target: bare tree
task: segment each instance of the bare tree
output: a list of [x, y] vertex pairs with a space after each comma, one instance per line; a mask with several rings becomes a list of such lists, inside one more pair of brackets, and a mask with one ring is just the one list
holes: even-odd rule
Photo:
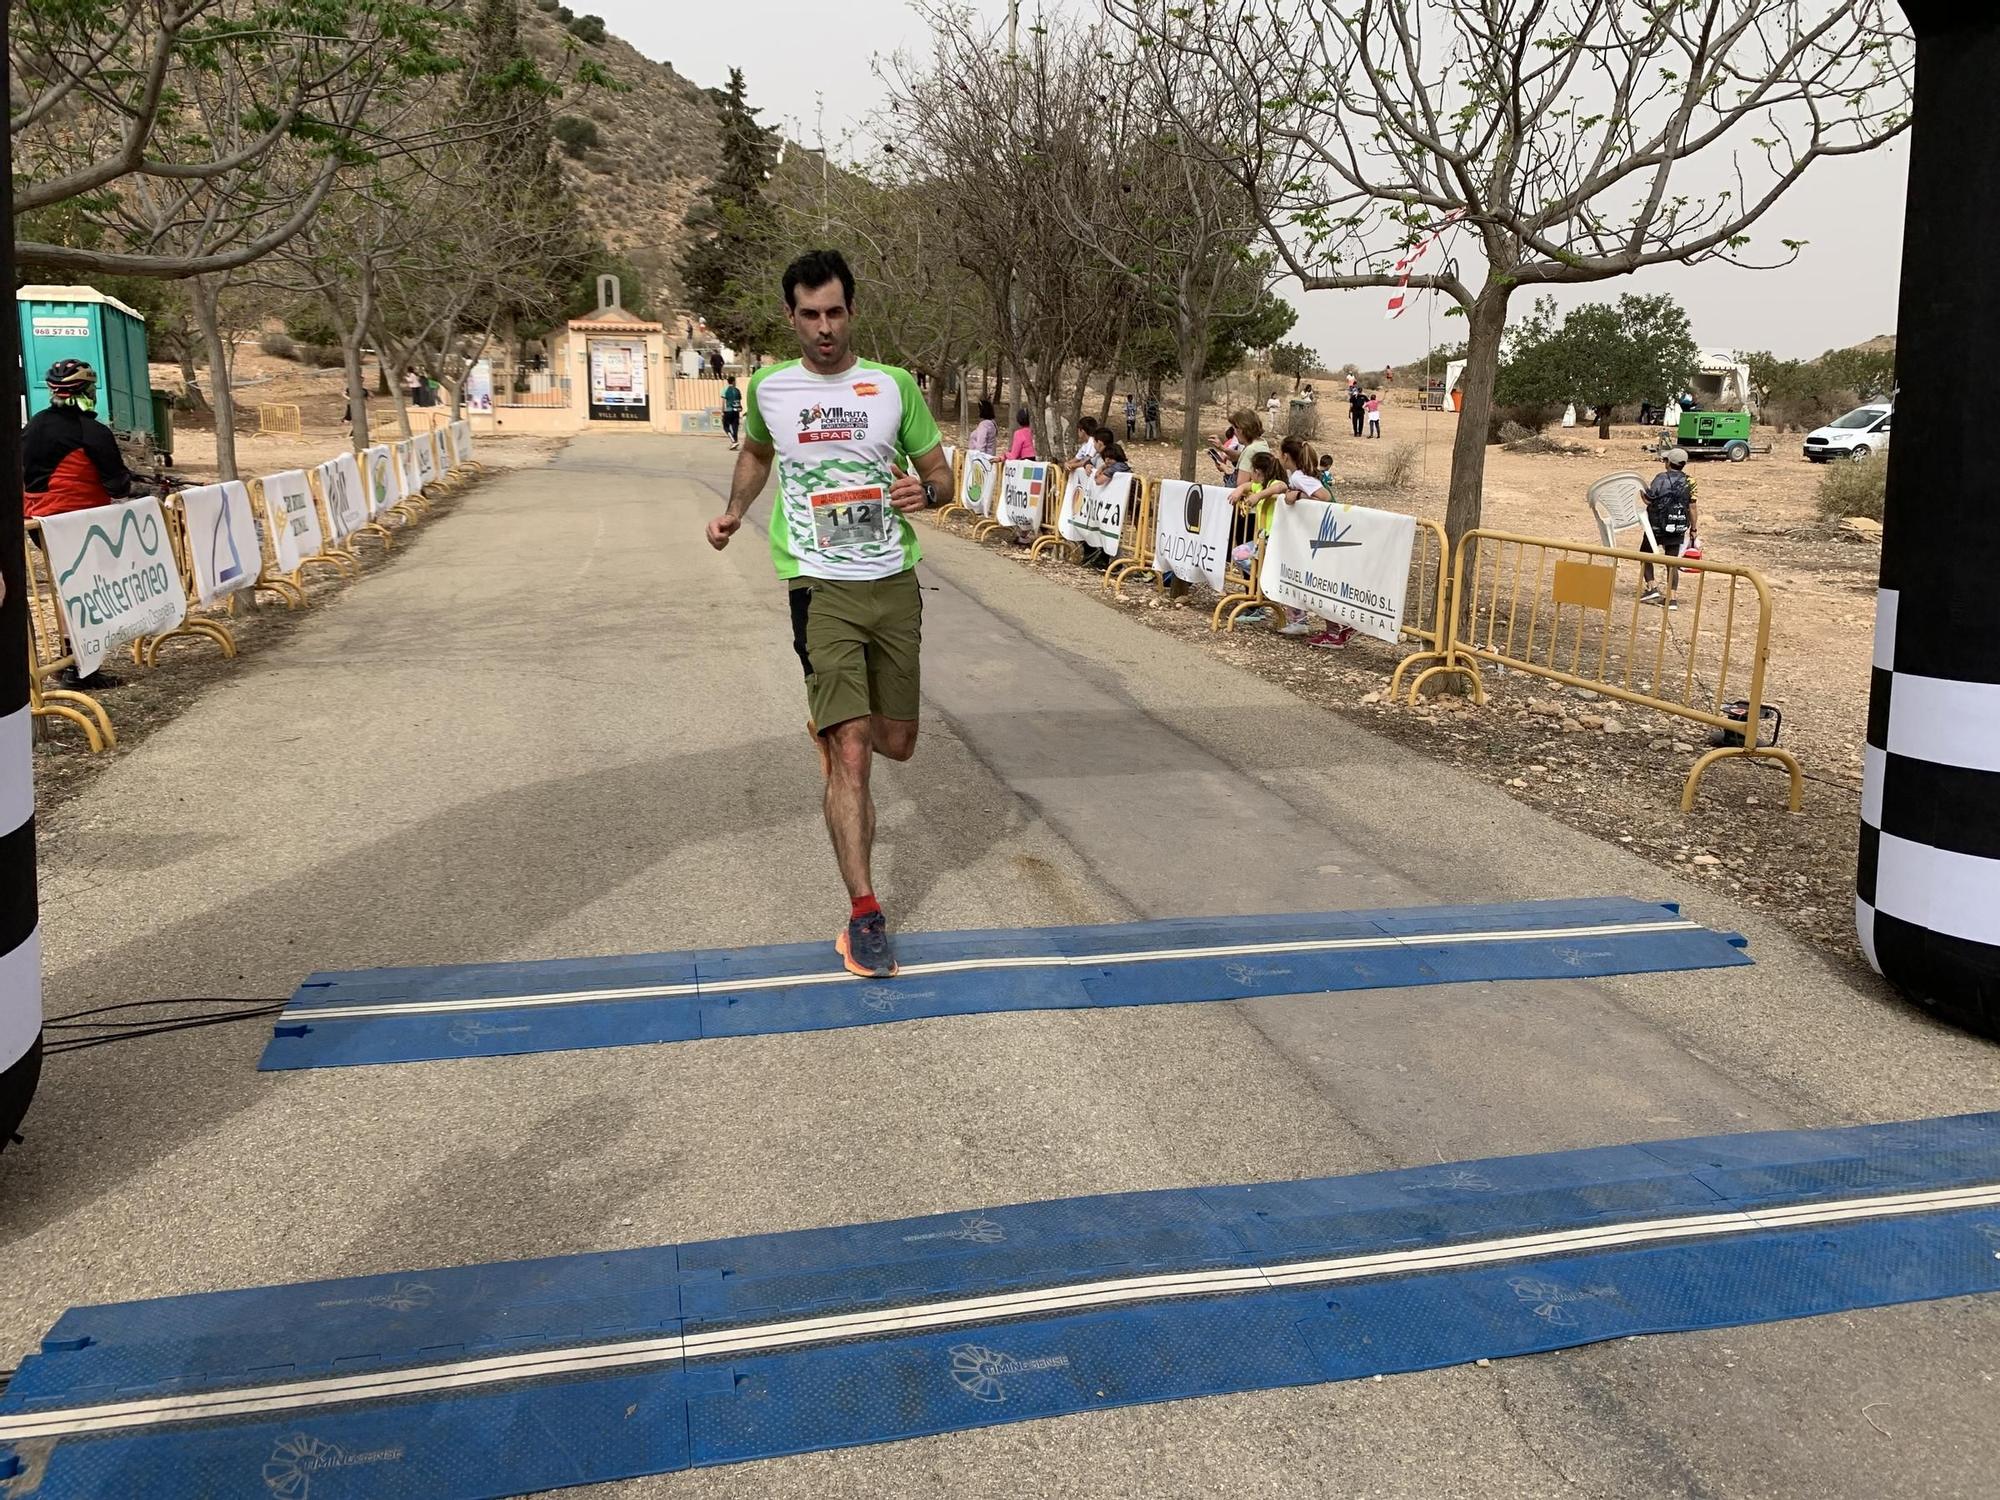
[[898, 179], [937, 209], [939, 246], [982, 286], [1022, 404], [1029, 408], [1042, 453], [1052, 451], [1051, 411], [1069, 367], [1105, 340], [1105, 316], [1118, 292], [1118, 280], [1098, 257], [1080, 254], [1063, 204], [1099, 189], [1110, 171], [1101, 138], [1100, 79], [1109, 38], [1101, 28], [1034, 26], [1021, 51], [1010, 55], [996, 34], [968, 10], [919, 5], [933, 32], [932, 53], [924, 62], [899, 56], [886, 76], [897, 133], [883, 142], [900, 166]]
[[[1109, 160], [1108, 175], [1062, 200], [1070, 233], [1124, 277], [1131, 297], [1160, 313], [1172, 334], [1187, 413], [1181, 440], [1180, 478], [1194, 480], [1200, 441], [1197, 395], [1216, 323], [1232, 293], [1259, 276], [1263, 264], [1251, 252], [1261, 228], [1251, 201], [1226, 164], [1242, 159], [1254, 132], [1256, 110], [1212, 62], [1173, 47], [1136, 47], [1105, 72], [1114, 82], [1101, 95], [1101, 129]], [[1183, 145], [1183, 132], [1194, 133], [1196, 145]]]
[[[1468, 360], [1453, 459], [1446, 528], [1454, 539], [1479, 522], [1487, 421], [1509, 300], [1519, 286], [1597, 281], [1668, 262], [1747, 261], [1750, 229], [1815, 160], [1875, 149], [1907, 128], [1912, 64], [1907, 28], [1888, 0], [1226, 0], [1191, 7], [1164, 0], [1106, 0], [1107, 9], [1145, 51], [1172, 51], [1222, 73], [1257, 114], [1248, 142], [1204, 135], [1200, 116], [1169, 99], [1176, 125], [1234, 171], [1288, 269], [1307, 290], [1395, 286], [1395, 259], [1450, 219], [1462, 225], [1459, 268], [1434, 258], [1409, 283], [1451, 297], [1468, 321]], [[1785, 264], [1801, 246], [1782, 241], [1761, 264]]]
[[[9, 129], [17, 183], [15, 233], [19, 257], [51, 272], [180, 278], [243, 267], [283, 245], [311, 221], [347, 164], [410, 144], [383, 131], [374, 111], [382, 99], [453, 68], [442, 44], [455, 22], [456, 0], [328, 0], [313, 6], [250, 0], [49, 0], [12, 6], [9, 46], [15, 91]], [[307, 148], [314, 169], [281, 198], [266, 182], [276, 159]], [[59, 209], [71, 220], [60, 239], [36, 231]]]

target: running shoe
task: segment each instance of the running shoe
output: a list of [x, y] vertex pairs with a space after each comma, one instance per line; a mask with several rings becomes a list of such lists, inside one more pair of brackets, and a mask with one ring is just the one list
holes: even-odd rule
[[897, 968], [893, 947], [887, 933], [885, 915], [878, 911], [850, 920], [845, 930], [836, 940], [836, 946], [849, 972], [861, 977], [884, 978], [895, 976]]
[[1307, 646], [1324, 649], [1333, 649], [1342, 648], [1349, 644], [1355, 633], [1354, 627], [1342, 625], [1316, 633], [1307, 642]]
[[1307, 620], [1289, 621], [1276, 632], [1282, 636], [1291, 637], [1309, 636], [1314, 634], [1314, 626]]
[[1236, 617], [1235, 623], [1245, 625], [1263, 625], [1269, 618], [1268, 612], [1260, 608], [1245, 611]]
[[1662, 602], [1664, 597], [1660, 590], [1653, 588], [1648, 588], [1640, 595], [1640, 602], [1644, 604], [1658, 604]]

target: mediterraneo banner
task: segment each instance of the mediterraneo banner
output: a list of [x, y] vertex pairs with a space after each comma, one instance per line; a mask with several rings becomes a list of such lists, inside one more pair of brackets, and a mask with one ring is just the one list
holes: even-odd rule
[[41, 522], [51, 571], [79, 676], [88, 676], [121, 644], [174, 629], [185, 619], [186, 597], [157, 499], [151, 497], [44, 517]]

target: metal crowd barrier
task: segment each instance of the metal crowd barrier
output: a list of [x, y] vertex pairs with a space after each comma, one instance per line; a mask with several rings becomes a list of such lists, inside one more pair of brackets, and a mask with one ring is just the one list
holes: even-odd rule
[[31, 716], [35, 719], [62, 719], [83, 728], [93, 754], [117, 745], [114, 727], [100, 702], [86, 691], [50, 686], [50, 680], [76, 666], [38, 517], [25, 519], [27, 537], [25, 574], [29, 623], [29, 689]]
[[[1449, 674], [1469, 681], [1476, 701], [1487, 701], [1478, 666], [1482, 662], [1563, 683], [1705, 726], [1724, 739], [1697, 759], [1685, 782], [1680, 807], [1691, 812], [1701, 778], [1710, 765], [1731, 757], [1766, 758], [1789, 772], [1791, 811], [1802, 806], [1802, 770], [1792, 752], [1761, 741], [1772, 612], [1771, 591], [1755, 569], [1707, 560], [1668, 566], [1662, 555], [1478, 529], [1462, 537], [1454, 562], [1442, 649], [1416, 654], [1400, 665], [1390, 684], [1393, 698], [1407, 669], [1431, 661], [1409, 684], [1412, 703], [1430, 678]], [[1648, 568], [1661, 601], [1643, 602]]]

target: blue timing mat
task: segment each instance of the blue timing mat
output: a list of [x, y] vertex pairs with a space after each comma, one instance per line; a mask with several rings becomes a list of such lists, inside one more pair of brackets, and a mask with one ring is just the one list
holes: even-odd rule
[[893, 981], [863, 980], [845, 973], [830, 943], [605, 958], [321, 973], [307, 978], [280, 1017], [259, 1066], [268, 1070], [436, 1060], [840, 1028], [899, 1020], [1004, 1011], [1207, 1001], [1483, 980], [1597, 976], [1748, 964], [1743, 939], [1686, 921], [1675, 906], [1609, 898], [1480, 906], [1194, 919], [1086, 927], [898, 935], [901, 972]]
[[2000, 1289], [2000, 1113], [1851, 1129], [1730, 1136], [1471, 1162], [1342, 1178], [1122, 1195], [963, 1211], [943, 1217], [74, 1309], [60, 1320], [0, 1397], [0, 1475], [39, 1500], [142, 1494], [160, 1500], [248, 1493], [303, 1500], [470, 1500], [1130, 1404], [1430, 1368], [1634, 1335], [1728, 1326]]

